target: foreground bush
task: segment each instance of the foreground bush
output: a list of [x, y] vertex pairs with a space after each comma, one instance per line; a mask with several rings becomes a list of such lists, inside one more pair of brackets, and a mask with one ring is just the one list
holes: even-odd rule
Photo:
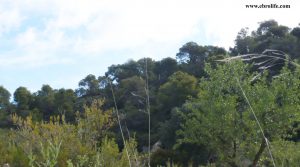
[[[14, 115], [12, 119], [19, 128], [10, 132], [10, 142], [4, 143], [0, 143], [0, 154], [8, 157], [1, 157], [1, 164], [7, 163], [7, 162], [13, 166], [43, 166], [47, 167], [62, 166], [85, 166], [83, 167], [92, 166], [118, 166], [122, 167], [129, 166], [129, 162], [128, 157], [124, 150], [120, 152], [119, 148], [114, 139], [109, 134], [109, 130], [115, 123], [112, 111], [101, 111], [102, 101], [96, 101], [89, 107], [85, 107], [85, 112], [83, 117], [78, 117], [78, 123], [75, 125], [67, 123], [66, 122], [63, 116], [52, 117], [49, 122], [33, 122], [30, 116], [25, 119]], [[138, 162], [138, 158], [135, 141], [132, 139], [127, 142], [131, 164], [137, 166]], [[0, 140], [4, 142], [8, 140]]]

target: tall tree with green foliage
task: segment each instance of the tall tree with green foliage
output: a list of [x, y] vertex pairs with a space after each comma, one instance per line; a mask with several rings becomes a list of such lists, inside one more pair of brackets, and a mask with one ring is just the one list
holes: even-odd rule
[[3, 87], [4, 86], [0, 86], [0, 127], [5, 126], [7, 126], [9, 123], [9, 117], [11, 105], [10, 102], [10, 97], [11, 95], [8, 90]]
[[160, 61], [156, 61], [155, 64], [154, 74], [155, 73], [157, 77], [157, 82], [156, 82], [158, 86], [159, 86], [167, 81], [169, 77], [170, 76], [179, 69], [178, 66], [176, 59], [175, 59], [168, 57], [169, 58], [165, 58]]
[[56, 114], [65, 115], [67, 123], [68, 122], [75, 122], [75, 107], [76, 97], [75, 92], [71, 89], [60, 89], [56, 91], [54, 97], [55, 97], [54, 102], [55, 110]]
[[193, 76], [188, 74], [181, 71], [177, 71], [169, 77], [168, 81], [159, 88], [158, 95], [159, 106], [157, 106], [158, 109], [153, 113], [153, 117], [155, 121], [154, 125], [157, 125], [154, 127], [159, 129], [156, 132], [159, 137], [158, 139], [162, 141], [164, 145], [167, 149], [171, 149], [175, 142], [176, 137], [175, 132], [179, 127], [178, 117], [173, 109], [176, 107], [181, 107], [181, 105], [192, 98], [196, 97], [198, 90], [198, 83], [197, 79]]
[[60, 113], [56, 113], [54, 101], [55, 99], [55, 90], [50, 86], [48, 85], [44, 85], [40, 88], [42, 89], [38, 91], [33, 95], [35, 95], [34, 97], [36, 106], [39, 111], [42, 112], [42, 113], [44, 120], [49, 120], [50, 116], [53, 115], [57, 115]]
[[108, 70], [105, 74], [105, 76], [109, 78], [114, 82], [114, 81], [119, 82], [123, 79], [125, 79], [129, 77], [136, 76], [140, 76], [141, 70], [142, 67], [135, 61], [133, 60], [129, 60], [129, 61], [123, 64], [113, 65], [109, 67], [108, 66]]
[[269, 82], [265, 76], [254, 83], [250, 83], [254, 75], [249, 73], [249, 68], [242, 63], [236, 63], [227, 64], [220, 66], [215, 70], [207, 67], [209, 78], [201, 80], [200, 89], [198, 98], [191, 101], [185, 104], [182, 109], [182, 115], [183, 121], [180, 132], [178, 131], [179, 138], [177, 146], [188, 143], [203, 147], [208, 150], [207, 161], [201, 163], [206, 163], [210, 159], [218, 164], [227, 164], [233, 166], [239, 166], [246, 161], [252, 160], [251, 165], [253, 166], [271, 163], [272, 161], [269, 155], [277, 150], [268, 149], [273, 142], [279, 141], [288, 137], [294, 123], [299, 120], [300, 98], [299, 93], [300, 79], [300, 70], [298, 69], [294, 72], [284, 69], [281, 75]]
[[0, 110], [2, 111], [7, 109], [10, 104], [10, 100], [9, 102], [10, 98], [11, 94], [10, 95], [9, 91], [2, 86], [0, 86]]
[[173, 74], [169, 77], [168, 81], [159, 88], [158, 99], [160, 103], [160, 110], [169, 112], [172, 108], [181, 106], [185, 101], [197, 95], [197, 85], [198, 81], [195, 77], [184, 72], [178, 71]]
[[28, 116], [30, 112], [30, 106], [32, 103], [33, 97], [30, 91], [25, 87], [20, 87], [16, 89], [14, 93], [14, 100], [16, 103], [16, 113], [22, 116]]
[[88, 75], [83, 79], [79, 82], [79, 89], [77, 89], [77, 92], [78, 96], [95, 96], [99, 95], [100, 91], [99, 85], [99, 81], [97, 79], [95, 75], [90, 74]]
[[235, 46], [229, 50], [231, 50], [231, 55], [236, 55], [254, 53], [261, 53], [267, 49], [271, 49], [280, 50], [290, 55], [291, 58], [296, 59], [300, 58], [299, 32], [299, 27], [295, 27], [292, 31], [289, 27], [278, 24], [275, 20], [268, 20], [266, 21], [260, 22], [259, 26], [255, 31], [249, 32], [248, 28], [243, 28], [238, 34], [235, 40]]
[[181, 70], [197, 77], [201, 77], [206, 75], [205, 70], [204, 72], [205, 63], [209, 57], [213, 56], [222, 55], [226, 55], [227, 53], [225, 49], [223, 48], [218, 47], [214, 46], [201, 46], [194, 42], [188, 42], [181, 47], [176, 55], [176, 58], [180, 65]]

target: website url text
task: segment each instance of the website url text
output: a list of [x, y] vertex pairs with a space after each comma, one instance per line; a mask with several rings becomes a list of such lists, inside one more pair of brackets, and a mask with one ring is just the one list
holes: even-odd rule
[[271, 4], [262, 4], [258, 5], [245, 5], [246, 8], [291, 8], [291, 6], [289, 5], [285, 5]]

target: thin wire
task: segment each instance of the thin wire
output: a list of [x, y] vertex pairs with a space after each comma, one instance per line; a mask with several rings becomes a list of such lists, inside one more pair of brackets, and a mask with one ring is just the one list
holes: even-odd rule
[[147, 58], [145, 58], [145, 69], [146, 81], [145, 90], [147, 98], [146, 104], [147, 102], [148, 118], [148, 166], [150, 167], [151, 161], [151, 140], [150, 142], [151, 138], [151, 122], [150, 105], [149, 91], [148, 78], [148, 71]]
[[249, 106], [252, 113], [257, 123], [262, 134], [267, 146], [268, 151], [274, 167], [276, 167], [274, 159], [270, 148], [270, 144], [264, 133], [260, 123], [250, 103], [240, 83], [240, 82], [236, 76], [235, 78], [237, 81], [238, 85], [241, 90], [244, 97], [246, 101]]
[[117, 106], [115, 97], [111, 81], [108, 79], [108, 81], [110, 84], [112, 94], [114, 102], [116, 112], [117, 116], [117, 118], [121, 134], [124, 145], [124, 146], [127, 156], [129, 162], [129, 166], [131, 167], [131, 163], [128, 151], [125, 140], [121, 124], [119, 116], [119, 112]]

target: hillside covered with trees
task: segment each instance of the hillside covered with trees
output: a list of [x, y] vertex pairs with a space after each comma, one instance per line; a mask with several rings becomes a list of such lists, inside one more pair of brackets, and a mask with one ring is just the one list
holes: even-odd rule
[[[36, 92], [31, 92], [25, 87], [20, 86], [12, 93], [0, 85], [0, 165], [7, 163], [13, 166], [66, 166], [70, 167], [103, 166], [107, 167], [122, 166], [209, 166], [275, 166], [300, 166], [300, 132], [299, 128], [300, 114], [300, 67], [297, 63], [300, 59], [300, 27], [291, 28], [278, 24], [274, 19], [259, 23], [257, 30], [251, 32], [246, 28], [241, 29], [235, 40], [235, 45], [228, 50], [215, 46], [201, 46], [194, 42], [188, 42], [181, 47], [176, 55], [176, 59], [168, 57], [158, 61], [148, 58], [137, 60], [130, 60], [123, 64], [111, 65], [103, 76], [88, 75], [79, 82], [77, 89], [54, 89], [49, 85], [45, 84]], [[265, 50], [271, 50], [274, 55], [267, 55]], [[284, 58], [278, 57], [277, 53], [285, 53]], [[254, 61], [249, 61], [253, 54], [257, 54]], [[263, 55], [268, 57], [259, 57]]]

